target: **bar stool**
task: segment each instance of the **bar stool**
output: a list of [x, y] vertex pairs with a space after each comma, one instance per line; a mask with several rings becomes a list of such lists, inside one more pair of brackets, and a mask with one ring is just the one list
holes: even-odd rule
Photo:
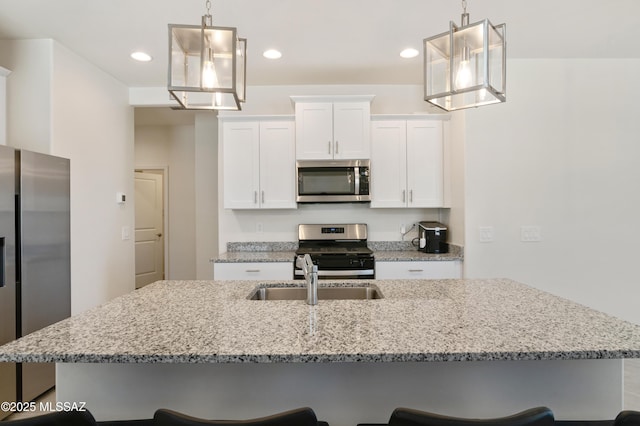
[[554, 426], [554, 416], [551, 410], [546, 407], [536, 407], [509, 416], [486, 419], [465, 418], [448, 416], [406, 408], [396, 408], [391, 415], [388, 426], [490, 426]]
[[328, 426], [327, 422], [318, 422], [315, 413], [311, 408], [305, 407], [284, 412], [264, 417], [246, 420], [208, 420], [194, 417], [178, 412], [166, 409], [158, 409], [154, 415], [154, 425], [157, 426]]
[[89, 411], [85, 410], [86, 411], [64, 411], [48, 413], [15, 420], [6, 420], [1, 422], [2, 425], [11, 426], [96, 426], [96, 422], [94, 417]]
[[640, 411], [625, 410], [619, 413], [614, 421], [614, 426], [640, 426]]

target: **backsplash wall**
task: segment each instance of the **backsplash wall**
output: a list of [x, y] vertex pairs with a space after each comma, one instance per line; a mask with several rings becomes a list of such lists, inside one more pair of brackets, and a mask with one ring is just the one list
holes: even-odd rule
[[[325, 223], [329, 224], [354, 223], [364, 223], [368, 225], [369, 241], [401, 241], [401, 227], [404, 223], [408, 231], [412, 224], [421, 221], [440, 221], [444, 219], [440, 209], [371, 209], [368, 204], [300, 204], [297, 210], [221, 210], [220, 223], [225, 223], [220, 228], [219, 248], [220, 252], [226, 251], [226, 242], [263, 241], [297, 241], [297, 225], [304, 223]], [[405, 240], [409, 241], [418, 235], [415, 228], [405, 236]]]

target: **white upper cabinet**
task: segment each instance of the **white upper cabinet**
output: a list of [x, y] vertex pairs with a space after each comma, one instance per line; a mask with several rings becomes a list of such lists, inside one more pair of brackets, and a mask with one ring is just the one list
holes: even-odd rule
[[372, 196], [371, 207], [406, 207], [407, 197], [407, 171], [406, 121], [386, 120], [384, 121], [372, 121], [371, 146], [371, 186]]
[[297, 208], [295, 193], [295, 126], [293, 121], [283, 122], [260, 122], [260, 208], [280, 209]]
[[407, 188], [408, 192], [407, 207], [444, 207], [444, 168], [443, 139], [443, 122], [434, 120], [408, 120], [407, 125]]
[[370, 106], [373, 96], [318, 97], [311, 96], [291, 96], [292, 100], [295, 104], [296, 130], [296, 158], [308, 160], [319, 159], [368, 159], [370, 155]]
[[442, 120], [422, 119], [392, 120], [383, 119], [372, 121], [371, 150], [371, 181], [372, 195], [371, 208], [403, 207], [418, 208], [444, 207], [444, 158], [443, 125]]
[[222, 121], [222, 131], [224, 207], [232, 209], [292, 209], [297, 208], [295, 197], [295, 133], [293, 120], [242, 120]]

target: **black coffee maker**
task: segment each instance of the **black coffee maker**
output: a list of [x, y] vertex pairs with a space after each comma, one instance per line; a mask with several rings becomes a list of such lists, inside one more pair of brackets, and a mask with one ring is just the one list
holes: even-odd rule
[[447, 227], [439, 222], [419, 222], [418, 237], [419, 239], [418, 250], [427, 253], [448, 253], [448, 244], [446, 243], [447, 235]]

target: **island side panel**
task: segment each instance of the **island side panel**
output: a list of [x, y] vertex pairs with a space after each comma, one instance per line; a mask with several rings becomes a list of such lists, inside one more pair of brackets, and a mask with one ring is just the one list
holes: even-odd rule
[[398, 363], [231, 364], [58, 364], [56, 392], [58, 402], [84, 402], [98, 420], [150, 419], [157, 408], [169, 408], [203, 418], [243, 419], [262, 416], [303, 406], [312, 406], [320, 419], [327, 421], [333, 426], [352, 426], [358, 423], [386, 423], [393, 408], [403, 406], [461, 416], [488, 417], [504, 415], [536, 406], [549, 406], [560, 420], [596, 420], [613, 419], [623, 406], [623, 360], [546, 360], [542, 361], [509, 361]]

